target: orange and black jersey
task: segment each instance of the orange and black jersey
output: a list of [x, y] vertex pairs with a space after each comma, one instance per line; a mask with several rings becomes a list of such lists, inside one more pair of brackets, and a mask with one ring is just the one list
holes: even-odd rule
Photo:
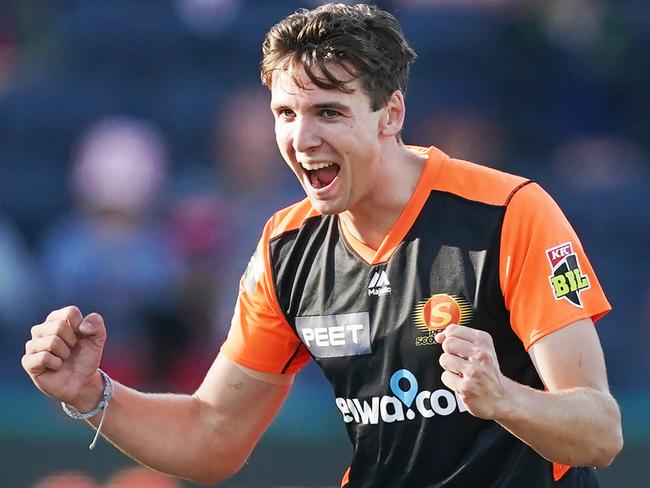
[[528, 180], [448, 157], [434, 148], [411, 148], [429, 157], [410, 202], [378, 249], [372, 250], [354, 238], [336, 216], [319, 215], [306, 200], [279, 212], [270, 219], [242, 281], [231, 330], [221, 352], [246, 367], [269, 372], [296, 373], [312, 356], [334, 387], [335, 399], [355, 451], [343, 485], [351, 488], [402, 487], [577, 487], [598, 486], [592, 469], [582, 468], [563, 469], [552, 465], [496, 423], [475, 418], [467, 412], [461, 400], [441, 383], [440, 348], [432, 335], [450, 323], [459, 323], [491, 333], [503, 373], [514, 380], [538, 389], [544, 388], [526, 351], [536, 340], [581, 318], [599, 318], [611, 309], [575, 234], [558, 207], [538, 185]]

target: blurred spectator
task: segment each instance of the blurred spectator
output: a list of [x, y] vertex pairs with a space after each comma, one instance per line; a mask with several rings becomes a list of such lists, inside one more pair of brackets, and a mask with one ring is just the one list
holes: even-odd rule
[[115, 377], [134, 385], [155, 384], [160, 380], [156, 367], [152, 362], [152, 346], [166, 341], [158, 340], [161, 335], [182, 335], [170, 309], [176, 272], [176, 263], [165, 239], [157, 211], [159, 195], [166, 176], [168, 163], [165, 147], [160, 134], [146, 122], [132, 118], [115, 117], [97, 122], [84, 134], [74, 161], [72, 180], [77, 205], [70, 214], [55, 222], [44, 236], [42, 248], [42, 259], [52, 295], [51, 309], [73, 303], [79, 305], [84, 314], [97, 310], [105, 319], [110, 333], [103, 364]]
[[190, 342], [185, 353], [186, 360], [178, 363], [172, 374], [173, 381], [184, 391], [200, 380], [210, 362], [215, 356], [229, 329], [240, 278], [254, 250], [265, 222], [275, 210], [304, 197], [302, 190], [282, 160], [276, 146], [268, 91], [257, 86], [244, 86], [230, 94], [225, 103], [220, 103], [215, 116], [211, 142], [213, 165], [209, 171], [199, 171], [195, 168], [185, 168], [176, 181], [176, 200], [171, 209], [169, 227], [181, 271], [178, 306], [183, 327], [192, 332]]
[[645, 180], [649, 175], [648, 161], [644, 159], [641, 149], [633, 142], [624, 138], [610, 135], [587, 137], [570, 141], [557, 149], [551, 163], [554, 171], [561, 180], [573, 187], [581, 188], [586, 191], [615, 191], [621, 193], [623, 189], [637, 185]]
[[19, 373], [19, 358], [24, 352], [23, 344], [27, 340], [30, 327], [42, 320], [43, 302], [42, 289], [38, 280], [34, 260], [17, 232], [9, 222], [0, 213], [0, 379], [12, 379]]
[[16, 36], [16, 27], [12, 24], [13, 17], [9, 8], [9, 5], [4, 2], [0, 4], [0, 96], [5, 92], [14, 75], [18, 59], [18, 48]]
[[218, 106], [213, 133], [213, 154], [218, 186], [221, 190], [230, 208], [232, 228], [225, 245], [226, 259], [218, 271], [224, 283], [222, 313], [219, 323], [224, 335], [229, 327], [238, 287], [239, 280], [255, 248], [265, 222], [276, 210], [306, 197], [292, 172], [283, 161], [275, 143], [272, 114], [269, 108], [270, 98], [268, 91], [260, 87], [243, 86], [233, 92], [225, 104]]
[[[50, 475], [35, 483], [31, 488], [100, 488], [98, 484], [91, 478], [80, 472], [74, 471], [68, 471]], [[133, 488], [137, 488], [134, 485]]]
[[433, 109], [429, 115], [422, 121], [419, 127], [414, 128], [415, 136], [408, 138], [417, 141], [422, 141], [428, 145], [435, 145], [454, 158], [467, 160], [497, 168], [504, 164], [504, 154], [503, 131], [498, 121], [485, 111], [471, 107], [443, 110]]
[[201, 35], [214, 35], [221, 34], [237, 16], [244, 6], [243, 0], [175, 0], [176, 9], [182, 21], [195, 33]]
[[570, 50], [581, 51], [589, 50], [600, 41], [605, 32], [607, 7], [605, 0], [565, 0], [561, 1], [542, 1], [530, 2], [534, 9], [541, 15], [540, 19], [548, 36], [553, 42], [561, 44]]
[[177, 301], [178, 317], [183, 329], [188, 331], [188, 343], [179, 360], [169, 369], [171, 383], [184, 392], [196, 387], [216, 354], [229, 329], [240, 278], [256, 245], [265, 222], [275, 210], [304, 197], [302, 190], [285, 164], [276, 148], [268, 93], [264, 88], [244, 86], [232, 93], [225, 102], [217, 107], [211, 139], [213, 166], [207, 170], [194, 167], [183, 168], [174, 180], [174, 201], [171, 207], [167, 227], [179, 266]]
[[184, 347], [171, 354], [173, 344], [162, 345], [154, 349], [161, 355], [153, 358], [157, 364], [166, 363], [167, 381], [175, 391], [191, 392], [198, 387], [225, 337], [225, 329], [216, 325], [220, 316], [219, 307], [222, 303], [219, 299], [223, 292], [222, 270], [228, 265], [228, 258], [225, 249], [233, 235], [227, 207], [213, 193], [197, 192], [180, 198], [170, 210], [167, 226], [174, 253], [179, 264], [175, 307], [180, 327], [186, 332]]

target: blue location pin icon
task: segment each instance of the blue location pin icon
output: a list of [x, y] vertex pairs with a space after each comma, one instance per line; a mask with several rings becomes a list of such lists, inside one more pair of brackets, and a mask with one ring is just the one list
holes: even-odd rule
[[[402, 369], [395, 372], [390, 379], [390, 387], [395, 396], [403, 402], [408, 408], [406, 416], [409, 420], [413, 420], [415, 417], [415, 413], [409, 408], [413, 402], [417, 394], [418, 388], [418, 382], [414, 375], [408, 369]], [[400, 385], [400, 380], [408, 380], [409, 386], [407, 390], [402, 389]]]

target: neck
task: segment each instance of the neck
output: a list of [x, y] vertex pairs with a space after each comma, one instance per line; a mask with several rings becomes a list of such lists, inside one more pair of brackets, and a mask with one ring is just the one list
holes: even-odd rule
[[377, 183], [372, 191], [354, 207], [340, 214], [340, 218], [347, 229], [353, 236], [371, 248], [376, 250], [392, 228], [411, 198], [422, 172], [426, 158], [410, 151], [401, 143], [396, 152], [389, 157], [383, 158], [380, 174], [376, 178]]

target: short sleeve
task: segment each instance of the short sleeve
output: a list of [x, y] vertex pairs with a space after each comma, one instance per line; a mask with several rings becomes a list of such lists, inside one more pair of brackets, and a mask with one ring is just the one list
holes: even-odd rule
[[600, 284], [575, 232], [560, 209], [550, 196], [536, 183], [528, 183], [514, 193], [507, 206], [502, 229], [500, 252], [500, 282], [506, 306], [510, 313], [511, 326], [527, 349], [540, 338], [580, 319], [591, 318], [594, 322], [611, 310]]
[[220, 351], [236, 363], [258, 371], [281, 373], [294, 373], [300, 370], [310, 358], [309, 353], [289, 325], [281, 312], [275, 296], [270, 267], [268, 251], [268, 240], [271, 225], [269, 222], [240, 282], [239, 292], [228, 336]]

